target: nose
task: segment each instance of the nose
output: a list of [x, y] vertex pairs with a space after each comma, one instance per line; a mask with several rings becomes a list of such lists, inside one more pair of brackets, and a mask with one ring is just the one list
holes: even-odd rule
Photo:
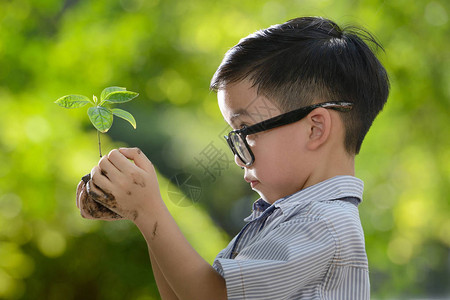
[[234, 157], [234, 158], [236, 165], [237, 165], [243, 169], [245, 166], [245, 165], [239, 157], [239, 156], [235, 154]]

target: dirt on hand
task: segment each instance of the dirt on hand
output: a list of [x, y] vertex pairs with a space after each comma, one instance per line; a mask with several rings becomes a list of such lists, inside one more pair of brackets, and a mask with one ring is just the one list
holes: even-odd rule
[[86, 186], [89, 181], [91, 177], [89, 173], [81, 178], [84, 183], [82, 187], [82, 191], [76, 196], [80, 198], [76, 200], [78, 204], [79, 202], [79, 207], [81, 214], [84, 218], [92, 219], [109, 220], [114, 220], [123, 219], [123, 217], [116, 213], [94, 200], [94, 197], [87, 192]]

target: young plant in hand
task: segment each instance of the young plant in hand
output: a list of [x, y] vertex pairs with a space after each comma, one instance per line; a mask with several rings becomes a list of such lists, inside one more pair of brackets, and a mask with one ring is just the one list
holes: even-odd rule
[[102, 157], [100, 133], [106, 133], [111, 128], [113, 121], [113, 117], [114, 115], [128, 121], [136, 130], [136, 122], [134, 117], [128, 112], [124, 110], [110, 107], [111, 105], [131, 101], [139, 95], [137, 92], [128, 91], [123, 87], [116, 87], [114, 86], [105, 88], [101, 93], [100, 100], [94, 95], [93, 100], [83, 95], [72, 94], [74, 95], [65, 95], [54, 102], [65, 108], [69, 108], [69, 109], [82, 107], [88, 104], [91, 105], [87, 112], [91, 122], [97, 131], [100, 158]]
[[[102, 157], [100, 133], [106, 133], [112, 126], [114, 115], [126, 120], [136, 129], [136, 122], [134, 117], [128, 112], [124, 110], [116, 108], [111, 108], [111, 105], [130, 101], [137, 97], [138, 93], [126, 90], [126, 88], [113, 86], [105, 88], [102, 92], [99, 99], [94, 95], [92, 100], [86, 96], [74, 94], [63, 96], [54, 102], [65, 108], [79, 108], [89, 104], [90, 106], [87, 111], [89, 118], [91, 122], [97, 130], [100, 159]], [[83, 177], [77, 188], [77, 205], [85, 218], [90, 218], [108, 220], [122, 219], [122, 216], [114, 212], [97, 202], [88, 192], [87, 188], [91, 177], [89, 173]]]

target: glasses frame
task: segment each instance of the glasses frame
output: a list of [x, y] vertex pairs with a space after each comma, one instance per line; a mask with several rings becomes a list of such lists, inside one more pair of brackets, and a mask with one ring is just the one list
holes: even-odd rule
[[[299, 121], [305, 117], [311, 112], [317, 108], [324, 108], [331, 109], [342, 112], [350, 111], [353, 107], [353, 102], [337, 101], [320, 103], [304, 107], [270, 118], [250, 126], [244, 126], [243, 128], [231, 131], [224, 137], [233, 153], [238, 156], [242, 163], [247, 166], [251, 166], [254, 162], [255, 158], [253, 153], [245, 138], [249, 135], [258, 133], [293, 123]], [[231, 137], [233, 134], [239, 135], [251, 157], [250, 161], [246, 163], [244, 158], [237, 151]]]

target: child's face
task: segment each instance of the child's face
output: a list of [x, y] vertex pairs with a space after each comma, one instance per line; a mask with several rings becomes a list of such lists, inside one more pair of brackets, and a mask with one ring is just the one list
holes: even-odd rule
[[[245, 166], [236, 155], [235, 163], [245, 169], [244, 179], [249, 182], [251, 186], [265, 201], [272, 203], [281, 198], [301, 190], [304, 186], [312, 167], [305, 144], [308, 133], [306, 124], [302, 120], [291, 124], [247, 136], [247, 142], [256, 159], [251, 166]], [[218, 99], [220, 110], [226, 121], [233, 129], [241, 129], [244, 125], [249, 126], [280, 114], [282, 113], [274, 104], [265, 97], [257, 94], [257, 89], [251, 86], [250, 81], [244, 80], [226, 87], [218, 91]]]

